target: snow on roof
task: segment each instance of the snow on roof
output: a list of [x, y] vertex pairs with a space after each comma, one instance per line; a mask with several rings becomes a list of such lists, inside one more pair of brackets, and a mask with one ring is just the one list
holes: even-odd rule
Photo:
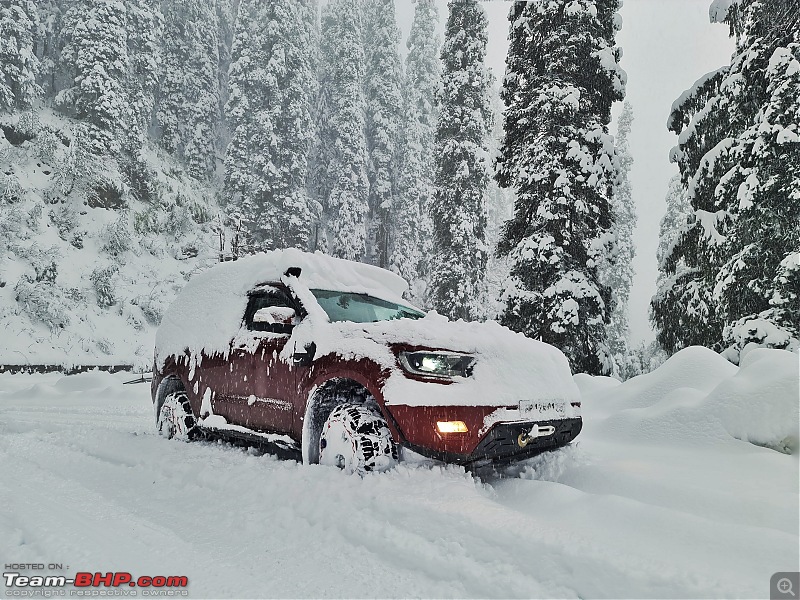
[[273, 251], [219, 264], [191, 279], [168, 309], [156, 334], [156, 361], [159, 365], [167, 356], [183, 354], [186, 349], [197, 355], [203, 349], [226, 353], [233, 335], [239, 330], [247, 302], [247, 293], [262, 283], [279, 282], [289, 268], [298, 267], [302, 270], [299, 279], [307, 289], [327, 289], [369, 294], [382, 299], [408, 305], [401, 297], [408, 286], [404, 279], [393, 273], [374, 266], [336, 258], [317, 252], [312, 254], [295, 249]]

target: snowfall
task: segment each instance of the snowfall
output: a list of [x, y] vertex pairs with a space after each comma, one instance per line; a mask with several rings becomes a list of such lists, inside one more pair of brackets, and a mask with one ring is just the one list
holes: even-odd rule
[[772, 573], [798, 570], [798, 355], [784, 351], [757, 349], [745, 353], [738, 368], [706, 348], [687, 348], [653, 372], [622, 383], [604, 377], [574, 376], [582, 395], [584, 430], [571, 446], [531, 460], [501, 476], [478, 478], [454, 466], [403, 463], [386, 473], [350, 477], [333, 468], [302, 464], [222, 443], [169, 441], [156, 435], [148, 384], [123, 385], [135, 375], [92, 372], [73, 376], [0, 374], [0, 558], [5, 563], [63, 563], [63, 573], [125, 571], [134, 575], [187, 575], [189, 597], [482, 597], [569, 597], [636, 598], [767, 597]]

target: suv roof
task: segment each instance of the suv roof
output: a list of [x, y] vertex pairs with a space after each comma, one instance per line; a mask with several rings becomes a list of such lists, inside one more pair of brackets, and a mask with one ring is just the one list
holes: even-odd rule
[[236, 261], [221, 263], [193, 277], [179, 294], [166, 312], [156, 335], [156, 361], [170, 355], [181, 355], [185, 349], [198, 350], [205, 348], [226, 348], [231, 336], [239, 327], [246, 307], [248, 292], [269, 282], [279, 282], [289, 269], [300, 269], [299, 281], [308, 289], [319, 289], [368, 294], [387, 301], [408, 305], [401, 295], [409, 288], [406, 281], [394, 273], [374, 266], [336, 258], [317, 252], [312, 254], [295, 249], [285, 249], [241, 258]]

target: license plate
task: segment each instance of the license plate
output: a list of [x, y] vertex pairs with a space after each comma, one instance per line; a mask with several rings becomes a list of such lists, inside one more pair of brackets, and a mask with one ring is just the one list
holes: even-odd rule
[[520, 413], [524, 416], [529, 415], [542, 415], [553, 414], [563, 416], [565, 412], [565, 407], [563, 402], [558, 401], [528, 401], [522, 400], [519, 404]]

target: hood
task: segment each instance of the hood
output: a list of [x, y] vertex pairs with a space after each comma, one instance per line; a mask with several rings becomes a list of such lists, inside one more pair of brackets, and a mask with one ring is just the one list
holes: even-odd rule
[[[305, 338], [317, 344], [317, 357], [333, 353], [348, 359], [369, 358], [390, 371], [383, 392], [387, 405], [437, 406], [446, 405], [475, 406], [515, 406], [522, 400], [543, 400], [567, 403], [580, 401], [580, 395], [566, 358], [557, 348], [514, 332], [494, 322], [451, 321], [433, 312], [418, 320], [404, 319], [361, 324], [348, 322], [318, 323], [304, 332], [304, 325], [298, 326], [294, 337], [299, 341]], [[399, 364], [393, 347], [407, 346], [472, 354], [476, 359], [471, 377], [454, 379], [451, 384], [407, 378]]]

